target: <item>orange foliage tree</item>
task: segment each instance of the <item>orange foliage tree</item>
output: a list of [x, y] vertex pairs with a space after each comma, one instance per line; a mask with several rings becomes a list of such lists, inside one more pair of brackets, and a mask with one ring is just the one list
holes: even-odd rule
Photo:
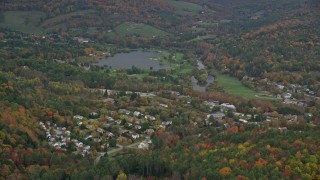
[[225, 168], [221, 168], [219, 171], [219, 174], [222, 176], [226, 176], [230, 175], [232, 171], [231, 168], [227, 167], [223, 167]]

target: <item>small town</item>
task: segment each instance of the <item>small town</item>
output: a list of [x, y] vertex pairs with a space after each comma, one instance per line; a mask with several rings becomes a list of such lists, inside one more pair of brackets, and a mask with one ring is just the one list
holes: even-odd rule
[[320, 180], [320, 4], [320, 0], [155, 0], [9, 0], [0, 0], [0, 180], [40, 179], [63, 180], [211, 180], [227, 179], [248, 180], [262, 179], [281, 180]]

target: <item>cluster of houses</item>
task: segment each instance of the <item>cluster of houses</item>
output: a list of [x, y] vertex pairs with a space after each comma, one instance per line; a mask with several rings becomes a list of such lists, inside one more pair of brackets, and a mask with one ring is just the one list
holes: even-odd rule
[[[130, 138], [130, 143], [142, 141], [138, 146], [138, 148], [144, 149], [148, 148], [151, 142], [149, 138], [155, 131], [155, 129], [161, 128], [165, 128], [172, 125], [172, 121], [165, 121], [161, 123], [161, 125], [152, 128], [142, 129], [142, 123], [147, 122], [151, 123], [157, 120], [155, 116], [144, 114], [138, 111], [130, 111], [126, 109], [120, 109], [117, 111], [110, 111], [111, 116], [106, 116], [101, 118], [99, 114], [95, 112], [89, 114], [90, 120], [80, 115], [73, 116], [73, 119], [76, 120], [76, 124], [78, 128], [86, 132], [87, 135], [83, 138], [84, 142], [88, 142], [92, 141], [101, 145], [101, 149], [105, 149], [110, 147], [110, 139], [116, 139], [117, 145], [121, 146], [128, 145], [127, 141], [123, 142], [124, 139], [129, 140]], [[116, 132], [110, 131], [110, 127], [116, 126], [120, 128]], [[111, 115], [115, 113], [121, 116], [117, 119], [114, 119]], [[90, 147], [83, 150], [87, 150], [82, 154], [89, 154]], [[102, 127], [97, 127], [93, 125], [98, 123]], [[76, 147], [80, 142], [75, 140]], [[81, 146], [88, 147], [82, 143]]]
[[267, 83], [275, 87], [281, 91], [282, 92], [283, 92], [282, 94], [278, 94], [277, 97], [277, 98], [282, 99], [284, 104], [292, 104], [296, 105], [300, 107], [306, 107], [307, 105], [305, 101], [306, 100], [299, 100], [293, 97], [294, 93], [303, 94], [313, 99], [318, 99], [320, 98], [316, 96], [316, 92], [315, 92], [311, 90], [306, 86], [302, 86], [297, 84], [285, 84], [280, 82], [274, 83], [276, 82], [269, 82]]
[[[236, 112], [236, 107], [233, 105], [228, 103], [224, 103], [220, 104], [219, 103], [218, 101], [204, 101], [204, 104], [208, 106], [209, 106], [210, 109], [212, 109], [215, 107], [219, 107], [220, 111], [215, 112], [211, 113], [206, 116], [205, 121], [206, 125], [207, 125], [211, 126], [215, 124], [215, 122], [222, 124], [223, 123], [226, 116], [225, 112], [231, 112], [235, 114]], [[227, 128], [228, 126], [225, 122], [222, 127], [223, 128]]]
[[[272, 82], [267, 78], [266, 78], [262, 80], [268, 87], [272, 87], [280, 91], [282, 93], [280, 93], [275, 96], [279, 99], [282, 99], [284, 104], [291, 104], [296, 105], [300, 107], [307, 107], [307, 105], [303, 99], [296, 99], [294, 96], [294, 94], [302, 94], [306, 97], [308, 97], [312, 99], [319, 99], [320, 97], [317, 97], [317, 92], [314, 91], [309, 89], [308, 86], [304, 85], [304, 86], [297, 84], [292, 84], [280, 82]], [[244, 75], [243, 80], [251, 81], [255, 81], [258, 79], [257, 78], [246, 76], [245, 77]]]
[[[224, 129], [228, 128], [228, 124], [225, 122], [226, 116], [227, 118], [226, 112], [230, 112], [235, 116], [239, 118], [237, 123], [242, 125], [255, 124], [259, 125], [262, 122], [255, 122], [249, 121], [253, 118], [255, 118], [259, 115], [245, 114], [237, 112], [236, 113], [236, 108], [234, 105], [226, 103], [219, 104], [219, 102], [217, 101], [205, 101], [204, 104], [208, 105], [212, 110], [214, 107], [218, 107], [219, 111], [214, 112], [206, 115], [205, 121], [206, 125], [211, 126], [219, 124], [222, 126], [216, 128], [220, 128]], [[285, 119], [288, 123], [295, 123], [299, 121], [299, 119], [304, 119], [301, 116], [288, 114], [289, 115], [276, 114], [276, 115], [270, 112], [264, 112], [263, 116], [267, 122], [271, 122], [273, 120]], [[287, 130], [287, 127], [279, 127], [278, 130], [282, 132]], [[312, 117], [312, 114], [308, 113], [307, 112], [304, 116]]]
[[47, 140], [49, 144], [50, 145], [57, 150], [62, 150], [66, 151], [67, 143], [71, 142], [70, 141], [70, 136], [71, 132], [65, 129], [67, 128], [63, 127], [57, 127], [57, 125], [48, 121], [45, 123], [43, 122], [39, 122], [40, 127], [45, 131]]
[[81, 154], [84, 156], [90, 154], [90, 146], [85, 146], [83, 143], [76, 139], [70, 139], [70, 136], [71, 132], [64, 127], [58, 127], [57, 124], [48, 121], [46, 122], [39, 122], [40, 127], [44, 130], [46, 134], [46, 138], [50, 146], [57, 150], [66, 151], [67, 151], [67, 147], [71, 145], [72, 144], [74, 144], [77, 150], [77, 153]]
[[295, 84], [290, 84], [286, 85], [283, 83], [279, 83], [280, 82], [276, 83], [273, 83], [277, 88], [281, 90], [285, 90], [290, 93], [304, 93], [308, 95], [314, 96], [316, 93], [308, 88], [307, 86], [303, 86]]

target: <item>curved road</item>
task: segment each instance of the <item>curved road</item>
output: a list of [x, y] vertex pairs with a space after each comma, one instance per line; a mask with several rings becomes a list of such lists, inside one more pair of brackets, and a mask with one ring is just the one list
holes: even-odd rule
[[[117, 144], [117, 148], [118, 147], [120, 148], [113, 149], [107, 152], [108, 156], [109, 155], [116, 152], [120, 151], [127, 148], [134, 148], [132, 147], [137, 146], [142, 142], [137, 142], [129, 145], [125, 146], [124, 146]], [[95, 159], [94, 164], [95, 166], [98, 162], [99, 163], [100, 160], [102, 156], [103, 156], [107, 153], [105, 152], [101, 152], [99, 153], [100, 155]]]

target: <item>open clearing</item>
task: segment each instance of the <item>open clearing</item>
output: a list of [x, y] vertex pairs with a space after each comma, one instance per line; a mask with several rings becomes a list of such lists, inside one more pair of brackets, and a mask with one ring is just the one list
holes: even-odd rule
[[41, 26], [45, 28], [50, 31], [51, 30], [56, 28], [63, 27], [65, 26], [65, 22], [73, 18], [77, 18], [88, 17], [96, 12], [95, 10], [89, 9], [87, 10], [82, 10], [69, 13], [65, 14], [62, 14], [52, 18], [45, 20], [42, 24], [41, 22]]
[[125, 23], [121, 24], [115, 28], [115, 31], [119, 34], [124, 36], [129, 35], [148, 36], [150, 37], [155, 36], [167, 36], [171, 34], [166, 32], [149, 25], [144, 24], [140, 24], [131, 22], [127, 22]]
[[203, 36], [199, 36], [195, 38], [188, 41], [189, 42], [193, 42], [198, 41], [209, 40], [217, 38], [216, 37], [216, 35], [205, 35]]
[[41, 19], [45, 17], [45, 13], [40, 11], [5, 11], [7, 12], [3, 12], [3, 17], [0, 17], [0, 27], [7, 28], [8, 28], [15, 31], [19, 31], [25, 33], [29, 33], [38, 34], [43, 33], [43, 29], [40, 27]]
[[175, 7], [175, 13], [179, 15], [193, 14], [197, 14], [201, 12], [202, 11], [202, 7], [200, 5], [192, 3], [182, 1], [170, 0], [165, 0], [169, 3]]
[[240, 80], [237, 79], [229, 76], [228, 75], [224, 75], [216, 71], [215, 74], [215, 75], [217, 82], [223, 86], [226, 93], [228, 93], [232, 95], [244, 97], [249, 98], [255, 98], [267, 100], [277, 100], [277, 98], [266, 94], [260, 95], [258, 95], [262, 93], [258, 92], [257, 92], [243, 85]]

